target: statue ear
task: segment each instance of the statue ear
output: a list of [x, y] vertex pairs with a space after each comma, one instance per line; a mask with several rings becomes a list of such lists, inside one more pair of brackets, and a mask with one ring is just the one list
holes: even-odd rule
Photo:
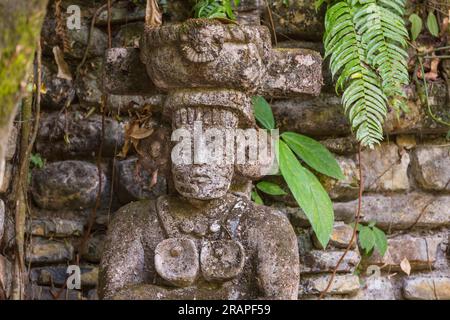
[[235, 174], [242, 177], [252, 180], [257, 180], [263, 177], [264, 175], [262, 172], [260, 164], [235, 164]]

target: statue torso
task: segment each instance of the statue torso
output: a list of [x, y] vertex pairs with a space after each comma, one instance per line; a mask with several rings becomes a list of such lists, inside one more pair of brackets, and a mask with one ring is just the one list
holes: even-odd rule
[[[130, 204], [121, 210], [115, 218], [104, 257], [116, 257], [119, 261], [107, 258], [102, 261], [102, 268], [100, 276], [100, 291], [106, 292], [105, 297], [113, 297], [116, 290], [131, 285], [145, 284], [170, 290], [170, 296], [160, 298], [177, 299], [254, 299], [261, 296], [261, 280], [259, 275], [261, 271], [265, 272], [265, 264], [261, 265], [261, 257], [268, 243], [271, 233], [282, 234], [288, 222], [271, 208], [256, 205], [247, 198], [228, 193], [226, 196], [218, 200], [210, 207], [197, 207], [176, 196], [164, 196], [155, 201], [142, 201]], [[126, 230], [121, 235], [119, 230]], [[131, 264], [135, 269], [130, 270]], [[292, 233], [290, 225], [288, 231]]]

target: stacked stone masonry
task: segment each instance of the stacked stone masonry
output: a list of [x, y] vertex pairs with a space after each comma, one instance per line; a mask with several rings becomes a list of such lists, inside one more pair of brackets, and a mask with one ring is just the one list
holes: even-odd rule
[[[126, 157], [117, 156], [122, 150], [130, 117], [136, 114], [150, 115], [153, 134], [140, 142], [141, 150], [150, 150], [162, 138], [155, 133], [169, 126], [161, 115], [165, 95], [157, 91], [148, 78], [137, 78], [127, 84], [129, 65], [125, 60], [124, 78], [109, 79], [108, 74], [120, 75], [109, 70], [108, 59], [102, 60], [107, 48], [106, 12], [101, 13], [94, 28], [87, 61], [77, 73], [77, 68], [84, 54], [90, 20], [96, 9], [90, 1], [77, 1], [81, 6], [82, 30], [66, 30], [68, 47], [64, 52], [64, 58], [69, 66], [71, 77], [60, 77], [52, 49], [62, 43], [55, 33], [54, 0], [50, 2], [42, 36], [44, 55], [43, 80], [47, 90], [42, 99], [43, 112], [35, 150], [45, 162], [44, 167], [32, 169], [30, 197], [32, 205], [27, 225], [26, 263], [31, 267], [28, 299], [96, 299], [98, 267], [108, 223], [118, 207], [142, 199], [153, 199], [173, 191], [170, 175], [164, 170], [165, 162], [151, 163], [131, 148]], [[386, 255], [366, 257], [355, 246], [350, 250], [340, 267], [326, 299], [450, 299], [450, 148], [445, 136], [448, 130], [431, 120], [412, 85], [407, 91], [411, 113], [398, 117], [390, 115], [385, 127], [388, 138], [379, 148], [363, 151], [362, 158], [365, 191], [362, 209], [362, 223], [374, 222], [387, 233], [389, 246]], [[325, 86], [317, 97], [317, 83], [300, 88], [303, 94], [296, 98], [280, 98], [279, 92], [298, 90], [288, 86], [298, 80], [294, 74], [283, 80], [275, 73], [269, 73], [270, 88], [263, 88], [261, 93], [271, 98], [276, 120], [281, 130], [295, 131], [318, 139], [335, 154], [346, 178], [339, 181], [320, 177], [334, 202], [336, 220], [330, 243], [326, 249], [322, 248], [312, 232], [306, 217], [290, 196], [265, 199], [286, 214], [296, 230], [300, 254], [300, 278], [299, 299], [315, 299], [326, 286], [334, 267], [350, 241], [357, 202], [359, 177], [355, 143], [338, 98], [331, 91], [325, 68]], [[279, 48], [298, 48], [300, 65], [313, 63], [319, 53], [310, 51], [311, 61], [301, 61], [306, 54], [304, 48], [321, 50], [322, 16], [315, 13], [313, 1], [295, 0], [288, 10], [281, 1], [273, 0], [269, 3], [274, 13]], [[130, 5], [128, 1], [119, 1], [113, 8], [113, 46], [138, 48], [143, 26], [144, 9]], [[16, 128], [10, 139], [7, 155], [6, 180], [0, 187], [0, 241], [2, 252], [7, 252], [14, 236], [11, 213], [12, 181], [18, 168], [12, 166], [19, 134]], [[449, 111], [448, 87], [442, 79], [433, 83], [431, 94], [432, 108], [439, 113]], [[0, 254], [0, 298], [9, 296], [12, 271], [11, 258]], [[78, 261], [81, 268], [81, 290], [66, 290], [58, 295], [65, 282], [67, 266]], [[243, 1], [239, 19], [256, 22], [265, 14], [256, 1]], [[189, 12], [184, 1], [170, 1], [166, 21], [183, 21]], [[91, 221], [92, 229], [83, 254], [78, 255], [85, 231]], [[115, 93], [108, 95], [107, 111], [103, 116], [101, 110], [104, 88]], [[126, 55], [134, 50], [117, 49], [115, 58], [136, 61]], [[407, 275], [400, 266], [406, 258], [411, 266], [411, 274]], [[100, 145], [102, 154], [100, 167], [96, 164]], [[64, 9], [74, 1], [62, 0], [61, 4]], [[280, 49], [277, 63], [285, 58]], [[155, 169], [161, 169], [152, 185]], [[305, 78], [315, 76], [307, 71]]]

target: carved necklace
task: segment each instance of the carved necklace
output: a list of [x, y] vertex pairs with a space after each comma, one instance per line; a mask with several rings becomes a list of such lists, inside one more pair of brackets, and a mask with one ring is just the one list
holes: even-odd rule
[[169, 201], [171, 200], [165, 197], [160, 197], [157, 202], [157, 210], [159, 219], [167, 237], [171, 238], [183, 236], [193, 236], [196, 238], [202, 238], [206, 237], [213, 239], [220, 239], [224, 231], [230, 239], [231, 235], [226, 226], [230, 213], [236, 204], [236, 201], [231, 201], [231, 203], [226, 199], [213, 206], [215, 207], [202, 209], [206, 211], [213, 210], [217, 211], [215, 215], [220, 217], [216, 219], [211, 219], [211, 215], [205, 214], [200, 214], [185, 216], [182, 215], [174, 216], [171, 212]]

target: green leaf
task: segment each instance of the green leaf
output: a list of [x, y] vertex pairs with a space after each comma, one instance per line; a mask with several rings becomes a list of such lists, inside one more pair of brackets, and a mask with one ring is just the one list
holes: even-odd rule
[[369, 254], [372, 249], [374, 248], [375, 244], [375, 236], [373, 231], [370, 227], [362, 226], [359, 232], [359, 240], [360, 248], [364, 250], [366, 254]]
[[252, 191], [251, 194], [252, 199], [255, 203], [260, 205], [264, 205], [264, 203], [262, 199], [256, 191]]
[[[364, 227], [360, 224], [358, 224], [356, 229], [357, 229], [358, 232], [362, 230], [361, 229]], [[353, 222], [348, 225], [351, 226], [354, 230], [355, 224], [355, 223]]]
[[310, 171], [303, 167], [290, 149], [283, 141], [279, 141], [279, 150], [278, 159], [281, 172], [289, 188], [297, 202], [307, 217], [321, 245], [325, 248], [328, 244], [333, 227], [334, 219], [334, 215], [332, 203], [328, 195], [316, 177]]
[[430, 11], [428, 15], [427, 22], [427, 27], [430, 32], [434, 37], [438, 37], [439, 35], [439, 26], [437, 20], [437, 19], [434, 13]]
[[377, 249], [381, 256], [384, 256], [387, 250], [388, 244], [386, 236], [384, 232], [378, 228], [376, 227], [374, 227], [372, 228], [375, 241], [375, 248]]
[[423, 27], [423, 23], [421, 18], [416, 14], [412, 14], [409, 18], [409, 20], [411, 23], [411, 32], [412, 40], [415, 41], [420, 33], [421, 33]]
[[340, 180], [345, 178], [339, 165], [333, 155], [323, 145], [311, 138], [298, 134], [290, 132], [286, 132], [281, 135], [282, 138], [294, 152], [299, 157], [312, 168], [321, 173], [334, 178]]
[[41, 154], [32, 154], [30, 157], [30, 161], [33, 166], [40, 169], [44, 167], [44, 161], [40, 155]]
[[274, 129], [275, 129], [275, 122], [274, 118], [270, 104], [266, 101], [264, 97], [260, 96], [254, 96], [256, 97], [252, 97], [252, 101], [255, 115], [255, 117], [263, 127], [264, 128], [269, 130]]
[[315, 7], [316, 11], [318, 11], [325, 1], [326, 0], [316, 0], [315, 3]]
[[259, 190], [267, 194], [275, 196], [280, 196], [287, 195], [287, 193], [278, 185], [274, 183], [265, 181], [261, 181], [263, 182], [259, 182], [256, 186]]

